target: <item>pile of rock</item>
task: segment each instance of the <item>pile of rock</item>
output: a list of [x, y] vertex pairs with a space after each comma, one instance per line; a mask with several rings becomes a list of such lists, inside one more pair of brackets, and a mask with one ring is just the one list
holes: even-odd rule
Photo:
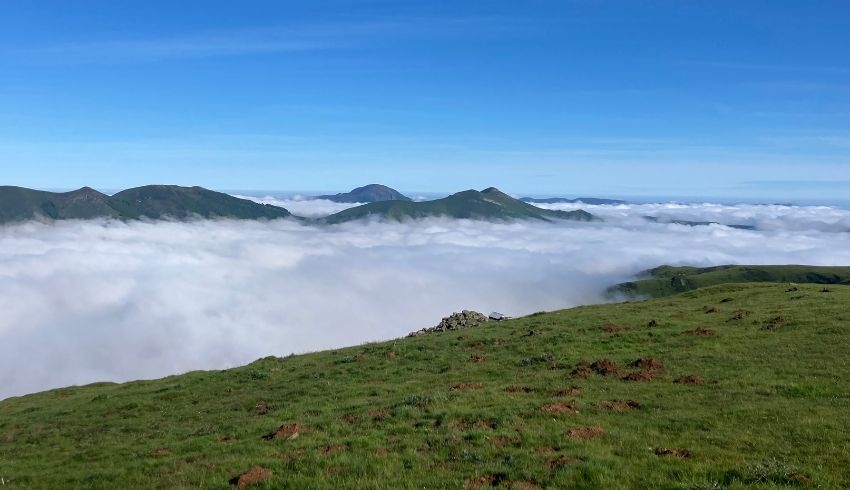
[[456, 312], [447, 317], [443, 318], [437, 326], [428, 328], [424, 328], [418, 331], [410, 333], [407, 337], [412, 337], [423, 334], [435, 332], [441, 332], [457, 330], [479, 326], [488, 321], [488, 317], [481, 313], [464, 309], [460, 314]]

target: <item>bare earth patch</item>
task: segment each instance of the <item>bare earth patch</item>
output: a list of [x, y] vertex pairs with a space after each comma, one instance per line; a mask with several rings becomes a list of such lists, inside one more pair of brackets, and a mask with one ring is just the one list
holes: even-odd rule
[[690, 451], [686, 449], [676, 449], [657, 447], [654, 452], [658, 456], [670, 457], [677, 458], [689, 458], [691, 455]]
[[453, 385], [449, 388], [449, 391], [461, 391], [477, 389], [481, 389], [483, 385], [479, 382], [470, 382], [466, 383], [461, 383]]
[[495, 475], [487, 475], [474, 478], [468, 481], [463, 488], [466, 490], [478, 490], [489, 487], [495, 487], [500, 485], [506, 478], [504, 474], [499, 474]]
[[228, 482], [232, 485], [234, 485], [239, 489], [247, 488], [254, 485], [270, 479], [274, 474], [269, 470], [259, 466], [255, 466], [239, 476], [233, 478]]
[[616, 334], [620, 333], [623, 329], [623, 327], [621, 327], [615, 324], [611, 323], [607, 323], [601, 328], [604, 332], [612, 334]]
[[575, 404], [570, 403], [558, 402], [547, 404], [542, 406], [541, 409], [544, 413], [551, 414], [572, 414], [579, 413], [578, 409]]
[[479, 362], [484, 362], [486, 358], [484, 355], [480, 354], [470, 354], [469, 361], [478, 363]]
[[333, 445], [326, 445], [319, 448], [318, 451], [321, 455], [332, 455], [341, 452], [348, 451], [350, 448], [350, 446], [346, 444], [335, 444]]
[[615, 376], [620, 373], [620, 369], [614, 361], [607, 359], [598, 359], [591, 364], [590, 367], [594, 372], [603, 376]]
[[577, 397], [581, 396], [581, 388], [573, 386], [569, 388], [559, 390], [555, 392], [555, 396], [564, 397]]
[[686, 331], [685, 333], [690, 335], [699, 336], [715, 336], [717, 333], [717, 331], [713, 329], [709, 329], [701, 327], [697, 327], [696, 329]]
[[783, 316], [777, 316], [771, 319], [761, 328], [764, 330], [774, 331], [778, 329], [785, 324], [786, 320]]
[[748, 316], [749, 316], [751, 312], [746, 310], [735, 310], [730, 317], [727, 321], [727, 322], [738, 321], [742, 320]]
[[272, 432], [262, 437], [267, 440], [277, 439], [292, 440], [296, 439], [307, 427], [296, 423], [285, 423], [273, 432]]
[[163, 457], [167, 456], [172, 455], [172, 451], [170, 449], [166, 448], [158, 448], [149, 452], [148, 455], [152, 457]]
[[580, 439], [584, 440], [596, 438], [603, 436], [605, 432], [603, 428], [599, 426], [591, 426], [589, 427], [580, 427], [572, 429], [567, 432], [567, 436], [574, 439]]
[[562, 467], [581, 463], [581, 460], [573, 457], [563, 455], [553, 459], [552, 459], [547, 462], [547, 466], [551, 469], [557, 469]]
[[513, 386], [513, 385], [505, 388], [505, 392], [512, 393], [530, 393], [534, 391], [533, 388], [525, 386]]
[[612, 411], [621, 412], [628, 411], [640, 408], [641, 406], [639, 402], [632, 400], [612, 400], [608, 401], [604, 401], [597, 404], [598, 407], [603, 409]]

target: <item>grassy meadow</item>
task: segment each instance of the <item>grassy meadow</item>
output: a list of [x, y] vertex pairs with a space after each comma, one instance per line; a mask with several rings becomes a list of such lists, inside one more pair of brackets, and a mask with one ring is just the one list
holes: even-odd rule
[[594, 488], [850, 488], [850, 286], [760, 283], [720, 285], [653, 300], [581, 307], [529, 316], [469, 329], [282, 358], [269, 357], [232, 370], [189, 373], [157, 380], [66, 388], [0, 401], [0, 474], [5, 488], [248, 488]]

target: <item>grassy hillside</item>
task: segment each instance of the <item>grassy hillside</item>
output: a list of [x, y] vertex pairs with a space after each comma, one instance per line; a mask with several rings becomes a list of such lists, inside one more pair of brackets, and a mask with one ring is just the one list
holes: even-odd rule
[[118, 215], [117, 211], [109, 206], [109, 196], [87, 187], [64, 193], [56, 193], [11, 186], [0, 186], [0, 223], [25, 220], [37, 217], [52, 219], [86, 219], [98, 217], [114, 217]]
[[662, 297], [713, 285], [738, 282], [770, 282], [832, 284], [850, 284], [850, 267], [844, 266], [776, 265], [725, 265], [712, 267], [686, 267], [662, 266], [646, 271], [642, 274], [645, 278], [636, 281], [619, 284], [610, 289], [608, 293], [640, 297]]
[[121, 213], [122, 217], [133, 219], [144, 217], [154, 219], [169, 217], [181, 219], [196, 216], [207, 218], [222, 217], [242, 219], [275, 218], [289, 217], [290, 213], [285, 209], [266, 204], [260, 204], [249, 200], [237, 198], [224, 193], [212, 191], [199, 187], [186, 187], [163, 185], [150, 185], [122, 191], [111, 197], [110, 205]]
[[846, 380], [850, 378], [850, 286], [801, 285], [791, 292], [786, 284], [722, 285], [649, 301], [592, 306], [535, 315], [471, 329], [284, 358], [271, 357], [228, 371], [195, 372], [153, 381], [66, 388], [0, 402], [0, 476], [8, 488], [232, 488], [228, 481], [254, 467], [253, 476], [270, 478], [254, 488], [639, 488], [850, 487], [850, 392]]
[[376, 202], [348, 209], [327, 217], [324, 221], [333, 224], [372, 217], [401, 221], [407, 219], [417, 219], [440, 216], [464, 219], [500, 220], [523, 219], [549, 220], [562, 219], [589, 221], [595, 219], [592, 215], [582, 210], [569, 212], [546, 210], [510, 197], [495, 188], [489, 188], [482, 191], [470, 190], [457, 193], [442, 199], [421, 202], [393, 201]]
[[132, 219], [147, 218], [152, 219], [171, 218], [182, 219], [194, 217], [252, 219], [289, 217], [290, 213], [285, 209], [234, 197], [226, 194], [196, 187], [152, 185], [125, 190], [110, 197], [88, 187], [65, 193], [55, 193], [10, 186], [0, 187], [0, 223], [22, 221], [37, 218], [54, 220], [105, 218]]

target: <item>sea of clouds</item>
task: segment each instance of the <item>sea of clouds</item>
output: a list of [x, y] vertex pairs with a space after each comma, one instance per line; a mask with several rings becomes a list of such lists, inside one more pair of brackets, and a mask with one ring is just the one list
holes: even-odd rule
[[[850, 211], [823, 207], [684, 205], [581, 206], [607, 219], [603, 222], [517, 223], [503, 224], [464, 220], [433, 219], [404, 223], [361, 222], [334, 226], [308, 225], [295, 220], [159, 222], [74, 221], [50, 223], [31, 222], [0, 227], [0, 398], [74, 384], [156, 377], [197, 369], [220, 369], [240, 365], [270, 354], [277, 356], [401, 337], [411, 331], [436, 324], [444, 315], [463, 309], [518, 315], [602, 301], [605, 288], [659, 264], [715, 265], [728, 263], [850, 265]], [[691, 226], [647, 222], [641, 216], [665, 213], [671, 218], [759, 225], [759, 231], [741, 230], [719, 225]], [[333, 211], [328, 202], [301, 201], [300, 215], [317, 216]]]

